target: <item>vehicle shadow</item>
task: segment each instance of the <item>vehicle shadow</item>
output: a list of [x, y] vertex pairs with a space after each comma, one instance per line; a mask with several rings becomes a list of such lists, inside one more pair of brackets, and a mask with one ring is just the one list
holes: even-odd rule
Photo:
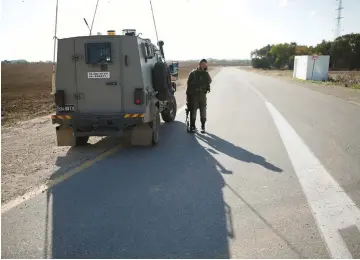
[[[235, 237], [230, 206], [224, 202], [222, 189], [226, 186], [221, 174], [232, 174], [231, 169], [227, 169], [210, 154], [220, 152], [242, 161], [259, 164], [274, 171], [283, 171], [261, 157], [234, 145], [212, 134], [200, 135], [187, 134], [184, 123], [177, 121], [170, 124], [164, 124], [161, 128], [161, 139], [158, 146], [152, 148], [126, 147], [110, 157], [96, 163], [85, 170], [49, 189], [48, 194], [49, 220], [51, 227], [46, 231], [47, 235], [44, 258], [231, 258], [228, 247], [228, 240]], [[206, 142], [211, 148], [205, 148], [198, 140]], [[109, 138], [102, 142], [115, 142]]]
[[122, 150], [114, 155], [96, 163], [85, 170], [49, 189], [48, 196], [52, 202], [49, 208], [51, 223], [51, 241], [47, 241], [49, 251], [44, 252], [44, 258], [63, 258], [229, 258], [228, 239], [234, 236], [231, 226], [231, 208], [224, 203], [222, 191], [224, 181], [218, 168], [225, 173], [231, 173], [212, 157], [197, 140], [196, 136], [187, 134], [184, 123], [177, 121], [162, 126], [160, 143], [157, 147], [149, 148], [130, 147]]
[[73, 147], [69, 148], [65, 156], [60, 156], [56, 158], [55, 167], [58, 168], [56, 172], [51, 175], [50, 180], [53, 180], [59, 177], [78, 166], [79, 166], [87, 161], [91, 160], [102, 154], [107, 151], [115, 147], [120, 145], [125, 147], [129, 145], [129, 137], [126, 135], [122, 137], [104, 137], [96, 142], [91, 142], [85, 145], [81, 146]]
[[267, 162], [265, 158], [259, 155], [254, 154], [223, 139], [215, 135], [210, 133], [206, 133], [205, 135], [201, 134], [198, 134], [198, 138], [206, 143], [210, 146], [209, 152], [213, 153], [217, 153], [216, 150], [233, 158], [245, 162], [250, 163], [254, 163], [262, 166], [265, 168], [275, 172], [283, 172], [283, 170], [276, 166], [268, 162]]

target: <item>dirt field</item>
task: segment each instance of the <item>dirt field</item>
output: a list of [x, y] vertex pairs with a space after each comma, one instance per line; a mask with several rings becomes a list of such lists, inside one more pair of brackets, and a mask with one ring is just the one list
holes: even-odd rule
[[[33, 188], [61, 175], [123, 142], [123, 138], [113, 138], [91, 137], [87, 146], [73, 148], [56, 146], [54, 128], [50, 120], [49, 114], [53, 112], [53, 101], [50, 94], [51, 88], [51, 64], [16, 64], [12, 65], [2, 64], [2, 108], [4, 121], [2, 127], [2, 149], [1, 154], [2, 158], [1, 165], [2, 170], [1, 183], [1, 203], [7, 202], [16, 197], [21, 196]], [[180, 64], [179, 75], [181, 83], [176, 93], [179, 108], [184, 104], [184, 87], [189, 73], [197, 64]], [[215, 70], [209, 71], [214, 76]]]
[[1, 69], [1, 73], [2, 83], [1, 87], [2, 124], [9, 124], [20, 120], [24, 120], [33, 118], [51, 113], [53, 108], [53, 102], [50, 94], [51, 90], [51, 86], [52, 64], [2, 64]]

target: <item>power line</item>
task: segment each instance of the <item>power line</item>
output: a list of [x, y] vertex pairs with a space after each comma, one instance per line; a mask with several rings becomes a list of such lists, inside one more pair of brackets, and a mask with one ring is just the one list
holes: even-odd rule
[[341, 19], [345, 18], [343, 17], [342, 16], [342, 10], [344, 9], [342, 4], [342, 0], [336, 0], [339, 1], [339, 4], [337, 9], [336, 9], [338, 12], [338, 16], [336, 18], [337, 22], [335, 34], [335, 38], [340, 37], [341, 35]]

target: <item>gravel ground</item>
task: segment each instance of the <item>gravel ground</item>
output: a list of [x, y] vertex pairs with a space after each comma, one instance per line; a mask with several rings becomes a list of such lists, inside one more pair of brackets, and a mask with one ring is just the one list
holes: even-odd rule
[[15, 197], [23, 195], [32, 188], [42, 184], [51, 178], [53, 172], [57, 172], [57, 174], [63, 173], [89, 159], [105, 151], [118, 143], [119, 139], [115, 141], [108, 138], [91, 137], [88, 146], [79, 148], [59, 147], [55, 146], [55, 133], [54, 128], [49, 117], [42, 117], [28, 121], [19, 123], [15, 127], [2, 127], [2, 180], [1, 178], [2, 197], [1, 201], [5, 202]]
[[[25, 121], [19, 122], [11, 126], [2, 126], [2, 147], [1, 151], [2, 160], [1, 165], [2, 169], [1, 188], [1, 200], [3, 204], [10, 200], [23, 195], [32, 189], [45, 183], [49, 180], [59, 176], [80, 165], [86, 161], [92, 159], [124, 141], [124, 139], [120, 138], [91, 137], [87, 146], [74, 148], [64, 147], [57, 147], [55, 143], [55, 131], [49, 116], [45, 116]], [[185, 100], [184, 89], [186, 78], [182, 78], [176, 95], [179, 108], [185, 104]], [[213, 78], [221, 68], [212, 69], [210, 72]]]

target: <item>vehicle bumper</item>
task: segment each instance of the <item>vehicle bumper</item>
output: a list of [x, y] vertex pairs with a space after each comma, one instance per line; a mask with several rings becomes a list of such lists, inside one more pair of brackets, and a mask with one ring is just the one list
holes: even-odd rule
[[144, 123], [144, 113], [126, 113], [101, 115], [93, 114], [71, 113], [73, 114], [59, 114], [51, 116], [52, 120], [52, 124], [57, 124], [64, 127], [70, 127], [74, 129], [74, 134], [77, 136], [84, 136], [89, 135], [90, 132], [92, 136], [103, 136], [104, 132], [109, 133], [114, 133], [115, 136], [118, 131], [124, 131], [134, 126]]

